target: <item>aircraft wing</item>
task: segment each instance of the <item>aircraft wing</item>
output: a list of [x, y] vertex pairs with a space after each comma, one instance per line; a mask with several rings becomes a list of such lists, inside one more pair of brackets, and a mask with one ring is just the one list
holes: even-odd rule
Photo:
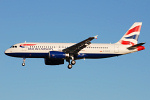
[[91, 44], [90, 40], [91, 42], [93, 39], [97, 39], [97, 36], [99, 35], [93, 37], [89, 37], [89, 38], [82, 41], [67, 48], [62, 50], [64, 53], [76, 54], [81, 50], [85, 48], [87, 46]]

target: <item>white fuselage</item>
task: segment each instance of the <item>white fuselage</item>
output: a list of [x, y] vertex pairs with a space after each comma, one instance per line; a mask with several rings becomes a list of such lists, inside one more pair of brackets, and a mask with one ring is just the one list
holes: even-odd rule
[[[47, 58], [49, 52], [52, 51], [58, 51], [62, 52], [62, 50], [75, 44], [76, 43], [20, 43], [13, 45], [13, 46], [5, 51], [5, 55], [6, 54], [10, 56], [16, 57], [29, 58]], [[128, 50], [126, 45], [112, 44], [102, 44], [94, 43], [87, 46], [87, 47], [81, 50], [78, 54], [79, 55], [76, 59], [89, 58], [104, 58], [116, 56], [125, 54], [134, 52], [138, 51], [136, 49], [132, 50]], [[84, 56], [86, 55], [88, 55], [89, 56]], [[79, 56], [81, 55], [83, 55], [83, 56]]]
[[[135, 52], [138, 51], [144, 50], [146, 48], [143, 46], [142, 45], [146, 43], [139, 43], [138, 45], [138, 39], [140, 32], [142, 24], [142, 22], [135, 22], [130, 28], [117, 43], [111, 44], [103, 44], [95, 43], [91, 44], [91, 42], [93, 39], [97, 39], [97, 35], [93, 37], [90, 37], [78, 43], [25, 43], [19, 43], [14, 45], [10, 48], [5, 51], [5, 54], [9, 56], [15, 57], [19, 57], [23, 58], [23, 61], [22, 66], [25, 66], [25, 58], [44, 58], [45, 60], [45, 64], [48, 65], [57, 65], [64, 64], [64, 60], [65, 60], [69, 63], [68, 68], [71, 69], [73, 64], [74, 66], [75, 64], [77, 59], [83, 59], [87, 58], [92, 59], [105, 58], [117, 56]], [[71, 59], [71, 64], [70, 62]]]

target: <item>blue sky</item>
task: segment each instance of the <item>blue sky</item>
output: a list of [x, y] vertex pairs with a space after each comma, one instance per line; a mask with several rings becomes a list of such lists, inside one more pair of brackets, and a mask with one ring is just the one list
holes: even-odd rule
[[[0, 0], [0, 48], [0, 100], [46, 100], [50, 99], [55, 100], [116, 100], [148, 100], [150, 97], [150, 65], [149, 67], [150, 51], [149, 47], [150, 42], [149, 38], [150, 34], [149, 28], [150, 24], [150, 12], [149, 14], [150, 6], [150, 0], [125, 0], [121, 1], [115, 0]], [[93, 40], [92, 43], [115, 43], [121, 38], [134, 22], [143, 22], [139, 42], [146, 42], [145, 46], [146, 50], [118, 57], [92, 60], [78, 60], [76, 65], [70, 70], [67, 69], [67, 63], [59, 66], [48, 66], [44, 65], [44, 59], [26, 59], [26, 67], [21, 67], [22, 59], [9, 57], [4, 55], [4, 51], [14, 44], [26, 41], [29, 42], [62, 42], [66, 43], [70, 42], [77, 43], [91, 36], [99, 35], [97, 40]]]

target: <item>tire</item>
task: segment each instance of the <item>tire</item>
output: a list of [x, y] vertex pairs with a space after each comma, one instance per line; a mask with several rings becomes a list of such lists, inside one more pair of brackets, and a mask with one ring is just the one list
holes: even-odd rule
[[68, 66], [68, 69], [71, 69], [72, 67], [72, 65], [70, 63]]
[[73, 65], [75, 65], [76, 61], [74, 60], [72, 60], [71, 63]]
[[22, 63], [22, 66], [25, 66], [25, 63]]

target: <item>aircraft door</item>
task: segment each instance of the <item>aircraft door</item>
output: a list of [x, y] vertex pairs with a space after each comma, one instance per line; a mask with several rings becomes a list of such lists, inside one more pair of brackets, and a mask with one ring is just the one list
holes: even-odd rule
[[119, 45], [116, 45], [115, 43], [114, 48], [115, 50], [114, 51], [115, 53], [119, 53]]

